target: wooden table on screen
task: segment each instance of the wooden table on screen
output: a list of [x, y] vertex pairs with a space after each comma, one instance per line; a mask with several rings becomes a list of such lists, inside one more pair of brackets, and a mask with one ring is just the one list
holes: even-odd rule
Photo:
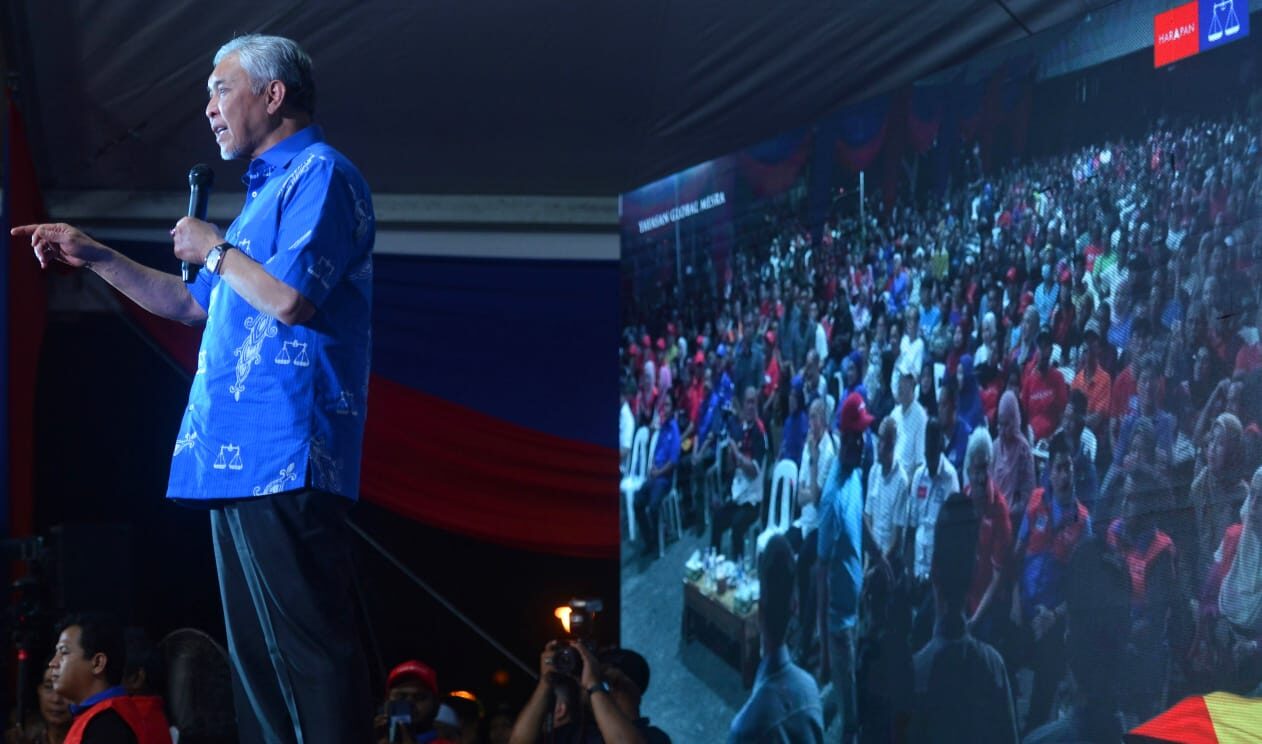
[[721, 657], [741, 672], [744, 686], [748, 688], [752, 686], [760, 657], [760, 642], [756, 617], [756, 602], [746, 614], [738, 614], [734, 608], [734, 593], [730, 590], [721, 595], [716, 596], [705, 593], [696, 583], [684, 580], [684, 596], [681, 639], [685, 644], [700, 636], [704, 639], [717, 635], [723, 642], [720, 648], [707, 644]]

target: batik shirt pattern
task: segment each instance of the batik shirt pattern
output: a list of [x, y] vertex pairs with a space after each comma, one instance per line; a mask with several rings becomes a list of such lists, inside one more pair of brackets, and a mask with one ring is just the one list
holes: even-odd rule
[[261, 496], [311, 487], [357, 499], [370, 360], [373, 244], [376, 232], [371, 195], [360, 173], [345, 157], [325, 143], [319, 127], [311, 126], [280, 142], [251, 162], [245, 175], [246, 195], [244, 208], [225, 234], [225, 240], [262, 265], [270, 274], [296, 290], [318, 309], [308, 323], [290, 327], [251, 306], [217, 275], [203, 269], [189, 288], [207, 314], [196, 371], [173, 453], [167, 498], [211, 501]]

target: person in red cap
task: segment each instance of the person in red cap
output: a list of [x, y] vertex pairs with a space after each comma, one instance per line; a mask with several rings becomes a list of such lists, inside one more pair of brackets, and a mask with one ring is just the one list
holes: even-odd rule
[[428, 664], [415, 660], [408, 660], [399, 664], [390, 671], [387, 679], [385, 703], [374, 721], [374, 728], [377, 744], [393, 744], [397, 742], [432, 744], [447, 744], [433, 729], [439, 706], [436, 672]]
[[855, 683], [855, 652], [858, 623], [859, 596], [863, 573], [862, 551], [867, 551], [875, 564], [889, 568], [863, 524], [862, 456], [864, 448], [863, 435], [876, 419], [867, 411], [862, 395], [852, 392], [843, 403], [840, 417], [841, 452], [831, 468], [821, 495], [817, 542], [819, 571], [817, 580], [819, 627], [821, 642], [821, 677], [832, 680], [832, 688], [838, 699], [844, 742], [858, 730], [858, 716]]

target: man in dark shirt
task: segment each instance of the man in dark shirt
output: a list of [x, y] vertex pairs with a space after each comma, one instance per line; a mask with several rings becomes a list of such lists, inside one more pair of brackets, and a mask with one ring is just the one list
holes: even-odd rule
[[759, 626], [763, 653], [751, 695], [730, 724], [728, 744], [747, 742], [823, 742], [824, 732], [822, 708], [816, 683], [810, 675], [791, 661], [785, 643], [794, 583], [794, 560], [788, 538], [777, 534], [769, 541], [762, 554], [759, 569], [761, 593], [758, 609]]
[[170, 744], [170, 730], [159, 699], [151, 697], [130, 698], [122, 684], [125, 661], [125, 640], [121, 625], [105, 615], [86, 614], [68, 619], [62, 626], [51, 663], [53, 690], [71, 702], [70, 709], [75, 718], [65, 741], [77, 744]]
[[1079, 545], [1071, 559], [1068, 572], [1067, 603], [1068, 607], [1066, 657], [1075, 682], [1075, 699], [1068, 714], [1033, 731], [1024, 740], [1025, 744], [1057, 744], [1061, 742], [1118, 742], [1124, 730], [1118, 708], [1118, 693], [1121, 681], [1119, 671], [1124, 665], [1123, 651], [1129, 639], [1129, 578], [1119, 562], [1110, 553], [1103, 539], [1088, 538]]
[[978, 533], [978, 520], [968, 499], [953, 493], [940, 509], [936, 524], [931, 576], [937, 616], [933, 638], [914, 658], [915, 684], [913, 728], [913, 740], [927, 742], [1014, 742], [1018, 740], [1014, 706], [1004, 662], [994, 648], [973, 638], [968, 632], [964, 615], [965, 599], [972, 577]]

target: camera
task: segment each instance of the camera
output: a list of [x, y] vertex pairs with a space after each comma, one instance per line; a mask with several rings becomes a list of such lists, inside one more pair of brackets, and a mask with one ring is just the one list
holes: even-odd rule
[[603, 602], [596, 598], [574, 598], [566, 605], [557, 608], [554, 614], [561, 621], [565, 636], [558, 641], [558, 647], [552, 656], [552, 664], [555, 671], [561, 674], [573, 677], [580, 676], [583, 666], [582, 657], [578, 650], [569, 644], [569, 640], [577, 640], [591, 648], [591, 639], [596, 615], [603, 610]]

